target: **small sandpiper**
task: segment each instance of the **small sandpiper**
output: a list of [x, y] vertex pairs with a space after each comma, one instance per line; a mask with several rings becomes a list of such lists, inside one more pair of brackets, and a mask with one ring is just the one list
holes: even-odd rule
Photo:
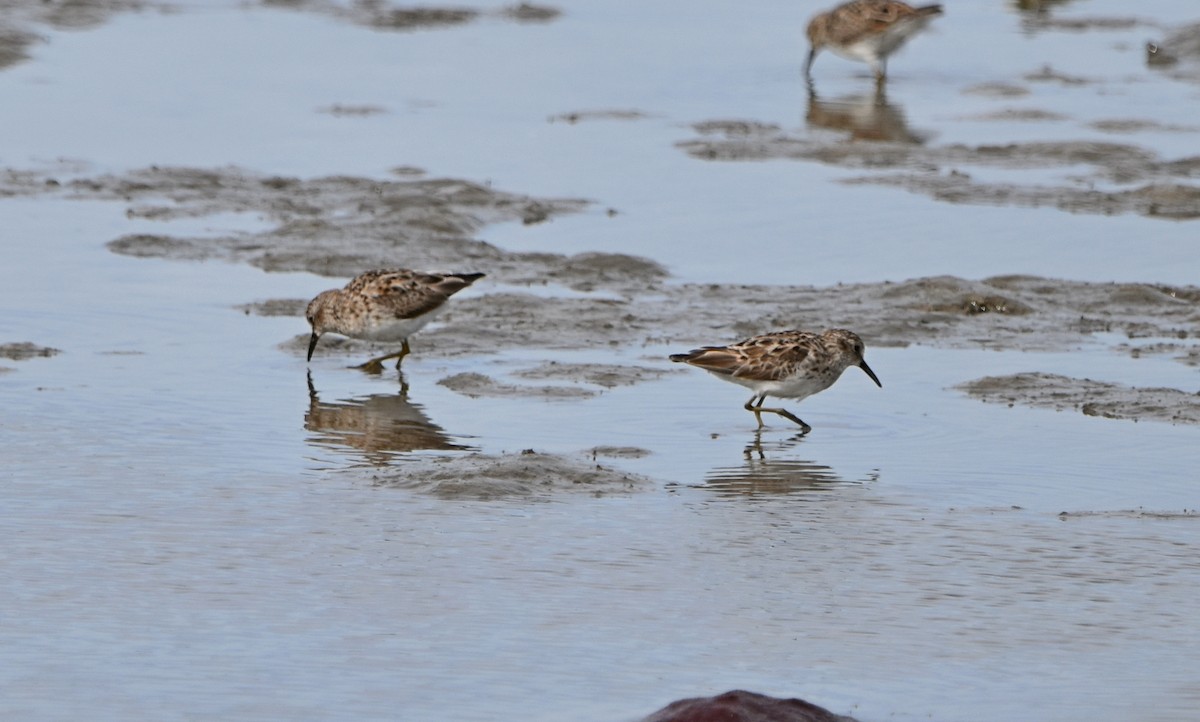
[[423, 272], [406, 269], [382, 269], [368, 271], [354, 278], [344, 288], [327, 290], [316, 296], [307, 306], [306, 317], [312, 329], [307, 358], [309, 362], [320, 337], [324, 333], [331, 332], [362, 340], [403, 343], [400, 351], [369, 360], [357, 367], [370, 373], [382, 372], [382, 362], [396, 357], [398, 371], [404, 358], [410, 351], [408, 338], [423, 327], [437, 315], [451, 296], [486, 275], [482, 273], [445, 273]]
[[805, 76], [811, 78], [811, 67], [819, 51], [826, 48], [845, 58], [869, 63], [879, 83], [883, 83], [886, 77], [887, 57], [900, 48], [914, 35], [926, 27], [929, 21], [942, 13], [942, 6], [937, 4], [920, 7], [914, 7], [898, 0], [851, 0], [828, 11], [820, 13], [812, 18], [807, 28], [810, 49], [805, 66]]
[[807, 423], [783, 408], [763, 408], [767, 396], [802, 399], [829, 388], [849, 366], [858, 366], [881, 388], [881, 383], [864, 359], [864, 343], [855, 333], [842, 329], [831, 329], [820, 333], [792, 330], [763, 334], [726, 346], [709, 346], [670, 356], [670, 361], [687, 363], [710, 372], [720, 379], [752, 389], [755, 393], [743, 407], [755, 414], [760, 429], [763, 425], [761, 412], [775, 413], [800, 425], [804, 434], [812, 429]]

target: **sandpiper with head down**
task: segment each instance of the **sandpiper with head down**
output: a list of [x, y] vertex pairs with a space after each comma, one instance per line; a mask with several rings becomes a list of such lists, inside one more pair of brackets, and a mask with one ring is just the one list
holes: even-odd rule
[[397, 358], [397, 370], [410, 350], [408, 338], [423, 327], [439, 313], [450, 296], [467, 287], [486, 274], [480, 273], [445, 273], [423, 272], [406, 269], [383, 269], [368, 271], [354, 278], [344, 288], [327, 290], [316, 296], [307, 306], [306, 317], [312, 329], [307, 357], [310, 362], [321, 334], [331, 332], [362, 340], [402, 343], [400, 351], [370, 360], [357, 367], [371, 373], [379, 373], [385, 360]]
[[900, 48], [914, 35], [926, 27], [929, 21], [942, 13], [942, 6], [937, 4], [920, 7], [914, 7], [898, 0], [851, 0], [828, 11], [820, 13], [812, 18], [807, 28], [807, 35], [810, 45], [804, 72], [806, 77], [810, 77], [811, 67], [818, 53], [825, 47], [845, 58], [869, 63], [878, 83], [885, 81], [887, 57]]
[[719, 378], [751, 389], [755, 393], [743, 407], [755, 414], [759, 428], [763, 427], [761, 412], [775, 413], [801, 425], [804, 434], [812, 429], [807, 423], [783, 408], [763, 408], [767, 396], [802, 399], [829, 388], [849, 366], [858, 366], [881, 388], [881, 383], [864, 359], [864, 343], [855, 333], [842, 329], [831, 329], [820, 333], [792, 330], [763, 334], [726, 346], [709, 346], [670, 356], [671, 361], [686, 363], [710, 372]]

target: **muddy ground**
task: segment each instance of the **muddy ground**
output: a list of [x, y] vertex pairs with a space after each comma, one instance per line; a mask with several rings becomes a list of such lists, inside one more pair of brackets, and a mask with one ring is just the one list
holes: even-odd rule
[[[488, 9], [481, 9], [429, 4], [401, 4], [378, 0], [341, 3], [330, 0], [258, 0], [247, 4], [284, 11], [314, 13], [340, 21], [374, 30], [404, 32], [455, 26], [487, 18], [523, 23], [541, 23], [554, 21], [562, 12], [553, 6], [530, 3], [501, 5]], [[140, 12], [180, 12], [178, 4], [168, 0], [4, 0], [0, 4], [0, 69], [26, 60], [35, 45], [45, 40], [44, 30], [77, 30], [94, 28], [123, 13]]]
[[[204, 237], [141, 234], [106, 240], [113, 253], [181, 260], [214, 259], [248, 263], [270, 271], [305, 271], [332, 277], [331, 287], [367, 268], [395, 265], [486, 272], [489, 277], [475, 288], [483, 294], [454, 300], [438, 325], [419, 335], [413, 346], [421, 356], [486, 355], [517, 348], [563, 349], [654, 347], [643, 362], [628, 365], [533, 362], [512, 372], [522, 383], [506, 383], [479, 373], [460, 373], [441, 380], [442, 385], [465, 395], [585, 398], [610, 387], [649, 381], [676, 370], [657, 366], [662, 346], [685, 350], [696, 345], [727, 342], [772, 329], [846, 327], [860, 333], [870, 346], [907, 346], [1062, 352], [1100, 343], [1130, 356], [1165, 355], [1192, 366], [1199, 362], [1195, 339], [1200, 332], [1200, 287], [1147, 284], [1091, 283], [1026, 276], [1001, 276], [981, 280], [941, 277], [823, 287], [675, 283], [654, 260], [621, 254], [587, 253], [575, 255], [509, 252], [475, 238], [486, 224], [500, 222], [548, 223], [561, 214], [597, 211], [587, 199], [535, 198], [462, 180], [429, 178], [412, 168], [399, 169], [391, 180], [341, 176], [308, 179], [271, 176], [237, 168], [146, 168], [119, 175], [89, 175], [83, 167], [0, 172], [0, 193], [124, 201], [131, 217], [164, 220], [235, 212], [250, 213], [271, 223], [267, 230]], [[980, 397], [1034, 405], [1065, 405], [1105, 417], [1200, 423], [1191, 388], [1164, 396], [1162, 390], [1100, 386], [1081, 380], [1021, 376], [982, 380], [966, 391]], [[942, 150], [948, 156], [1085, 160], [1111, 173], [1200, 167], [1200, 159], [1166, 165], [1133, 148], [1063, 144], [1058, 150], [1008, 147], [996, 153]], [[297, 316], [297, 335], [281, 343], [283, 350], [302, 356], [308, 344], [302, 316], [306, 298], [250, 300], [238, 308], [244, 313]], [[332, 338], [317, 353], [357, 357], [374, 351], [368, 343]], [[564, 287], [584, 294], [547, 295], [545, 287]], [[741, 127], [738, 137], [758, 137], [762, 129]], [[1069, 401], [1053, 395], [1056, 384]]]
[[[867, 174], [840, 181], [852, 185], [885, 185], [899, 187], [943, 202], [998, 206], [1051, 207], [1074, 213], [1109, 215], [1132, 213], [1151, 218], [1178, 220], [1200, 218], [1200, 190], [1186, 181], [1200, 176], [1200, 155], [1168, 160], [1142, 147], [1128, 143], [1079, 141], [1009, 143], [1000, 145], [926, 145], [923, 134], [908, 127], [901, 112], [880, 95], [831, 101], [809, 98], [808, 125], [846, 134], [853, 140], [890, 141], [885, 143], [830, 143], [827, 138], [794, 133], [774, 124], [743, 120], [714, 120], [693, 125], [697, 138], [681, 142], [678, 146], [694, 158], [716, 161], [802, 160], [863, 171]], [[1057, 186], [1034, 180], [1026, 184], [976, 181], [972, 176], [971, 168], [1060, 170], [1065, 174]], [[986, 116], [1026, 121], [1063, 120], [1060, 114], [1027, 109], [1008, 109]], [[1152, 120], [1112, 119], [1103, 126], [1119, 132], [1164, 127]], [[1023, 87], [1005, 85], [1002, 90], [1008, 95], [1024, 95]], [[1050, 76], [1040, 76], [1026, 80], [1045, 81]], [[1079, 166], [1091, 168], [1080, 175]]]
[[538, 453], [531, 449], [514, 454], [489, 455], [483, 454], [413, 457], [401, 467], [388, 467], [371, 472], [369, 476], [372, 483], [379, 486], [404, 488], [419, 491], [443, 498], [487, 500], [509, 498], [534, 499], [551, 497], [565, 492], [601, 496], [627, 493], [652, 486], [655, 482], [649, 478], [620, 471], [592, 460], [587, 452], [581, 452], [576, 457]]
[[1003, 376], [988, 376], [959, 386], [970, 395], [989, 402], [1027, 405], [1058, 410], [1074, 409], [1086, 415], [1117, 419], [1148, 420], [1193, 424], [1200, 423], [1200, 392], [1190, 393], [1170, 388], [1140, 388], [1086, 379], [1077, 379], [1055, 374], [1030, 372]]
[[30, 342], [14, 342], [12, 343], [0, 343], [0, 358], [4, 358], [16, 361], [24, 360], [37, 357], [50, 357], [62, 352], [60, 350], [48, 347], [42, 347]]
[[640, 366], [612, 364], [546, 362], [536, 366], [519, 369], [512, 374], [516, 378], [540, 381], [562, 380], [570, 382], [574, 385], [518, 384], [506, 384], [480, 373], [460, 373], [442, 379], [437, 383], [458, 393], [472, 397], [505, 397], [522, 396], [561, 399], [575, 399], [592, 397], [606, 389], [634, 384], [658, 378], [669, 372], [669, 369]]
[[[38, 357], [50, 357], [62, 352], [54, 348], [39, 346], [31, 342], [10, 342], [8, 343], [0, 343], [0, 358], [16, 361], [21, 361]], [[14, 367], [0, 366], [0, 374], [16, 371]]]

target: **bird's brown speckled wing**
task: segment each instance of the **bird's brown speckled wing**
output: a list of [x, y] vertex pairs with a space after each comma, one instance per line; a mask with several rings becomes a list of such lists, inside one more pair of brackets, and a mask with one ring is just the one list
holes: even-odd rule
[[377, 269], [364, 272], [354, 278], [345, 286], [344, 290], [356, 294], [375, 297], [388, 294], [395, 285], [409, 282], [420, 273], [407, 269]]
[[878, 34], [901, 19], [914, 14], [914, 8], [896, 0], [857, 0], [838, 7], [831, 11], [827, 26], [831, 41], [836, 44], [852, 44], [864, 36]]
[[440, 307], [450, 296], [468, 286], [484, 274], [427, 273], [403, 269], [384, 269], [365, 272], [351, 281], [345, 289], [372, 299], [391, 310], [397, 318], [415, 318]]
[[814, 333], [795, 331], [785, 331], [756, 336], [728, 346], [699, 348], [686, 354], [673, 356], [672, 360], [682, 361], [712, 372], [750, 380], [763, 381], [779, 380], [787, 376], [808, 357], [819, 337]]

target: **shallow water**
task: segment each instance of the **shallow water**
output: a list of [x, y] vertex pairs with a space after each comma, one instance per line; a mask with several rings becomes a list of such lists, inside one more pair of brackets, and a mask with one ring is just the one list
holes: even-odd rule
[[[301, 318], [246, 315], [233, 307], [255, 300], [308, 297], [336, 281], [215, 262], [187, 263], [113, 255], [103, 244], [129, 232], [199, 235], [262, 227], [265, 219], [233, 214], [165, 223], [126, 218], [125, 204], [38, 197], [0, 199], [8, 250], [0, 267], [0, 342], [32, 341], [64, 353], [0, 365], [0, 496], [1, 558], [8, 594], [0, 655], [0, 714], [17, 719], [168, 717], [633, 720], [676, 698], [740, 687], [806, 699], [865, 720], [1177, 720], [1195, 717], [1200, 532], [1197, 428], [981, 403], [950, 387], [982, 376], [1034, 371], [1196, 391], [1197, 369], [1160, 356], [1133, 358], [1090, 345], [1066, 354], [870, 347], [883, 390], [855, 370], [797, 410], [816, 430], [802, 441], [780, 422], [756, 435], [742, 390], [662, 362], [670, 346], [421, 357], [420, 335], [406, 364], [407, 396], [392, 375], [364, 377], [335, 356], [314, 359], [309, 390], [303, 359], [278, 347], [305, 329]], [[721, 118], [775, 123], [798, 135], [838, 132], [804, 125], [809, 103], [798, 73], [806, 8], [779, 2], [750, 8], [575, 3], [546, 25], [485, 18], [459, 27], [406, 33], [371, 31], [321, 14], [216, 4], [122, 15], [89, 30], [48, 30], [29, 61], [0, 71], [0, 162], [13, 169], [87, 165], [82, 174], [160, 165], [239, 166], [262, 173], [385, 175], [403, 164], [537, 196], [593, 198], [593, 209], [538, 225], [490, 225], [479, 235], [506, 250], [638, 252], [668, 265], [679, 282], [836, 284], [950, 273], [970, 278], [1017, 272], [1072, 279], [1195, 283], [1195, 223], [939, 202], [892, 188], [837, 184], [861, 171], [794, 160], [719, 163], [694, 159], [674, 145], [697, 137], [691, 124]], [[1196, 130], [1105, 134], [1088, 124], [1117, 117], [1189, 125], [1198, 85], [1145, 68], [1140, 43], [1162, 32], [1149, 22], [1118, 30], [1037, 29], [1007, 3], [956, 7], [892, 62], [888, 101], [931, 144], [1093, 139], [1136, 144], [1170, 160], [1195, 153]], [[627, 491], [563, 491], [486, 501], [376, 483], [422, 454], [461, 454], [447, 445], [509, 455], [531, 448], [589, 465], [595, 446], [647, 451], [596, 456], [596, 463], [646, 477]], [[511, 394], [470, 398], [437, 383], [457, 373], [481, 373], [512, 384], [562, 384], [513, 374], [543, 360], [665, 367], [664, 377], [565, 400]], [[820, 96], [838, 99], [868, 90], [865, 68], [823, 56], [814, 68]], [[1079, 168], [969, 169], [970, 173], [1051, 184]], [[1095, 0], [1062, 5], [1055, 17], [1130, 17], [1124, 3]], [[1188, 2], [1142, 3], [1138, 17], [1166, 25], [1192, 19]], [[1036, 108], [1066, 117], [1050, 123], [971, 118], [1006, 108]], [[646, 117], [549, 122], [562, 112], [637, 109]], [[387, 112], [359, 117], [319, 112], [335, 103], [380, 105]], [[1015, 100], [966, 91], [991, 81], [1029, 89]], [[1089, 83], [1025, 80], [1045, 65]]]

